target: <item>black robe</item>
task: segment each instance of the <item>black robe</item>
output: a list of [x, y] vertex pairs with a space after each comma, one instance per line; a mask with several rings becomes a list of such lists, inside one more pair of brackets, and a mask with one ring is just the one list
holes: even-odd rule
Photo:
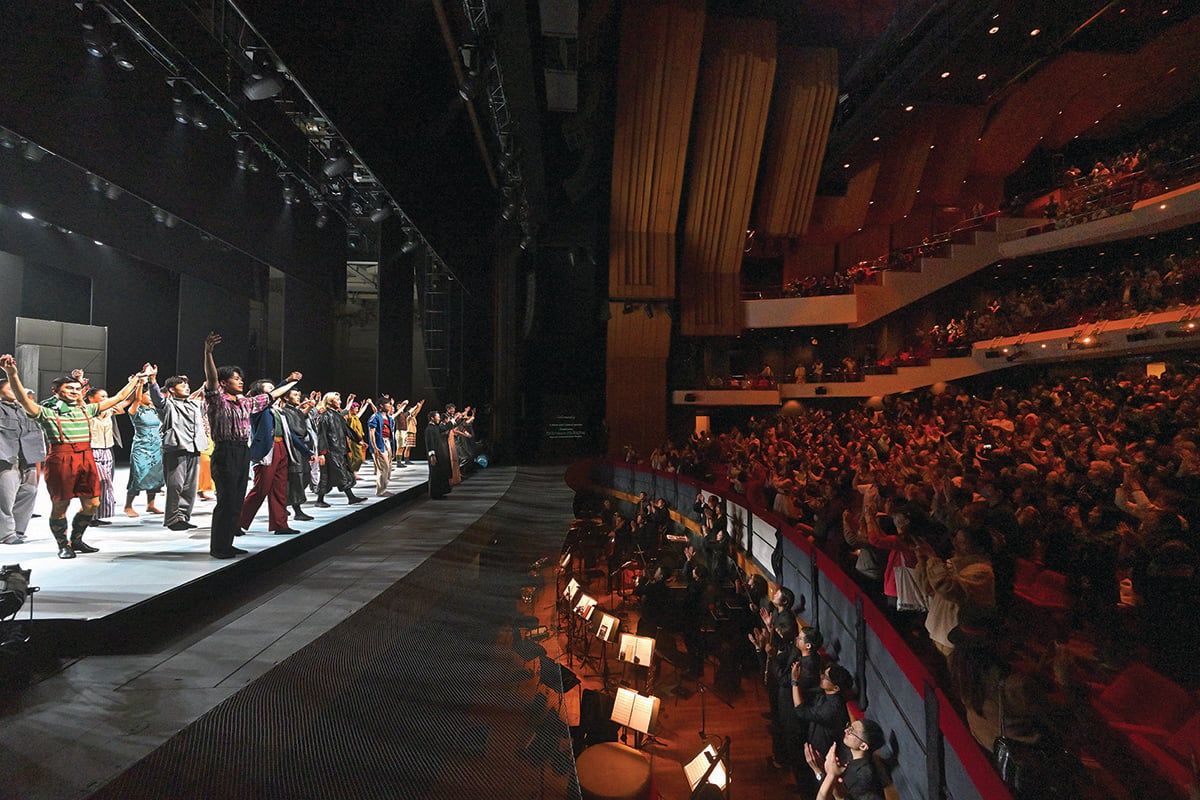
[[450, 492], [450, 483], [451, 471], [448, 435], [451, 426], [444, 423], [426, 425], [424, 434], [426, 455], [433, 454], [429, 467], [429, 479], [430, 497], [435, 498], [443, 497]]

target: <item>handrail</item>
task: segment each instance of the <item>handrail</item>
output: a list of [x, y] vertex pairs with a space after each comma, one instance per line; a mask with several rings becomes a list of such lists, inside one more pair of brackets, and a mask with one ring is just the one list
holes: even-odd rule
[[[870, 706], [906, 693], [920, 698], [921, 708], [903, 708], [908, 723], [934, 713], [938, 720], [927, 719], [919, 733], [919, 753], [905, 747], [895, 755], [897, 775], [903, 770], [910, 780], [936, 775], [943, 785], [929, 788], [928, 796], [981, 797], [1004, 800], [1012, 796], [961, 719], [951, 708], [935, 679], [866, 593], [826, 553], [814, 547], [805, 534], [807, 526], [792, 526], [772, 512], [721, 486], [649, 467], [599, 459], [590, 463], [588, 486], [579, 485], [585, 470], [573, 470], [576, 490], [600, 487], [634, 498], [639, 490], [666, 499], [673, 508], [690, 508], [697, 491], [718, 495], [726, 503], [749, 512], [744, 541], [738, 541], [741, 553], [768, 575], [773, 574], [768, 555], [764, 564], [757, 553], [749, 554], [746, 546], [754, 541], [756, 518], [771, 529], [765, 532], [772, 541], [778, 529], [786, 543], [815, 564], [823, 581], [812, 586], [821, 619], [827, 620], [841, 608], [861, 609], [860, 617], [830, 620], [853, 632], [862, 621], [889, 657], [891, 664], [871, 659], [871, 649], [860, 641], [855, 648], [876, 669], [886, 673], [892, 680], [866, 682], [863, 698]], [[937, 731], [940, 741], [929, 741], [927, 731]], [[901, 731], [894, 725], [888, 739], [894, 741]], [[829, 591], [822, 594], [823, 583], [829, 585]], [[608, 476], [608, 484], [596, 480]], [[805, 577], [797, 574], [792, 581]]]

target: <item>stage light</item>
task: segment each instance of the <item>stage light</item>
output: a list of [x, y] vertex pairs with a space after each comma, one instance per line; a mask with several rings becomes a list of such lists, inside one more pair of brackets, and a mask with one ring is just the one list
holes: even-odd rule
[[112, 57], [117, 66], [125, 71], [134, 71], [137, 65], [131, 54], [131, 36], [125, 28], [117, 28], [112, 35], [109, 50]]
[[34, 220], [35, 216], [31, 213], [26, 211], [19, 212], [19, 216], [25, 220]]
[[420, 243], [419, 238], [414, 230], [408, 229], [406, 233], [407, 238], [400, 248], [401, 254], [409, 254], [418, 248]]
[[517, 209], [515, 204], [510, 202], [505, 205], [501, 213], [501, 218], [506, 221], [511, 221], [516, 214]]
[[190, 102], [190, 121], [197, 129], [206, 130], [210, 127], [207, 114], [207, 100], [204, 95], [197, 91], [193, 93]]
[[284, 202], [288, 205], [294, 205], [299, 202], [293, 180], [289, 173], [284, 173], [280, 175], [282, 185], [281, 194]]
[[42, 161], [48, 152], [33, 142], [26, 141], [23, 150], [23, 155], [26, 160], [33, 162], [38, 162]]
[[526, 251], [533, 247], [535, 240], [531, 234], [525, 234], [520, 241], [519, 244], [520, 249]]
[[255, 52], [254, 65], [251, 72], [243, 82], [243, 93], [250, 101], [255, 101], [273, 98], [283, 91], [283, 79], [268, 50], [262, 49]]
[[248, 169], [252, 160], [251, 147], [246, 139], [238, 138], [235, 147], [235, 163], [238, 169], [244, 171]]
[[334, 178], [348, 171], [353, 165], [351, 160], [340, 146], [331, 148], [328, 156], [322, 165], [322, 171], [328, 178]]
[[92, 173], [87, 173], [87, 182], [92, 191], [99, 193], [103, 191], [105, 187], [106, 181], [97, 175]]
[[380, 223], [387, 219], [391, 214], [392, 209], [386, 198], [378, 198], [375, 202], [374, 206], [368, 218], [374, 223]]
[[168, 81], [172, 88], [172, 98], [171, 103], [173, 116], [176, 122], [182, 124], [189, 124], [191, 121], [191, 114], [188, 104], [187, 96], [184, 89], [183, 81], [177, 79]]
[[465, 101], [470, 102], [474, 99], [478, 89], [478, 82], [476, 78], [469, 76], [463, 81], [458, 90], [460, 97]]
[[10, 150], [14, 150], [20, 142], [20, 137], [6, 129], [0, 128], [0, 147]]
[[103, 25], [109, 21], [107, 13], [99, 3], [92, 0], [88, 0], [82, 3], [80, 20], [82, 27], [86, 30], [95, 30], [97, 26]]
[[325, 204], [322, 202], [315, 205], [317, 209], [317, 216], [315, 220], [315, 226], [319, 229], [325, 228], [330, 219], [328, 210]]

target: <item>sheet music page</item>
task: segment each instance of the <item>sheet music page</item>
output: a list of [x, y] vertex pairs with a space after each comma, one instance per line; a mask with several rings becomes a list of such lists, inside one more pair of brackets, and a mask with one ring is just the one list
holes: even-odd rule
[[715, 752], [711, 745], [707, 745], [699, 754], [684, 766], [685, 774], [691, 788], [695, 789], [711, 762], [710, 755], [715, 757]]
[[638, 695], [633, 691], [623, 687], [618, 687], [610, 720], [622, 725], [628, 726], [635, 699]]
[[598, 631], [598, 636], [606, 641], [612, 641], [615, 637], [616, 632], [620, 622], [620, 618], [604, 613], [602, 617]]
[[635, 663], [645, 666], [651, 665], [655, 644], [655, 639], [648, 637], [635, 637], [636, 644], [635, 655]]
[[652, 733], [656, 725], [657, 710], [660, 702], [658, 698], [635, 695], [629, 722], [629, 727], [646, 734]]
[[636, 644], [636, 637], [630, 634], [620, 634], [619, 647], [619, 660], [632, 663]]

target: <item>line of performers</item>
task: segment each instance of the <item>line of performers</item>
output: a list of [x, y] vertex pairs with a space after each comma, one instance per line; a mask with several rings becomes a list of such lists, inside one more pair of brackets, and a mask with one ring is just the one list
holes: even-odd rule
[[[213, 354], [222, 337], [213, 332], [204, 340], [204, 385], [194, 390], [187, 375], [172, 375], [159, 384], [157, 366], [147, 363], [114, 395], [91, 383], [79, 369], [51, 383], [52, 396], [39, 404], [22, 383], [14, 356], [0, 357], [0, 542], [12, 545], [25, 543], [40, 476], [52, 500], [49, 527], [63, 560], [99, 550], [83, 539], [90, 527], [105, 525], [117, 509], [113, 480], [113, 447], [121, 442], [114, 415], [127, 414], [133, 426], [125, 514], [136, 518], [135, 499], [145, 491], [148, 514], [163, 513], [163, 526], [181, 532], [198, 527], [190, 521], [197, 499], [215, 491], [209, 551], [214, 558], [233, 558], [248, 551], [234, 546], [234, 538], [245, 533], [264, 502], [269, 506], [268, 530], [277, 534], [295, 534], [289, 519], [313, 520], [302, 508], [310, 489], [316, 492], [316, 507], [329, 507], [325, 497], [336, 488], [351, 505], [366, 499], [355, 494], [356, 472], [369, 455], [375, 467], [375, 495], [386, 496], [392, 468], [406, 468], [416, 443], [417, 419], [424, 402], [396, 402], [386, 394], [359, 404], [335, 391], [304, 393], [298, 386], [302, 374], [293, 371], [280, 385], [262, 378], [246, 386], [244, 370], [235, 365], [217, 366]], [[453, 452], [471, 452], [462, 442], [472, 436], [473, 414], [448, 407], [445, 421], [437, 411], [431, 417], [436, 439], [438, 487], [430, 480], [433, 496], [442, 496], [462, 475]], [[157, 494], [165, 489], [165, 508], [156, 508]], [[69, 506], [78, 498], [78, 512], [68, 521]]]

